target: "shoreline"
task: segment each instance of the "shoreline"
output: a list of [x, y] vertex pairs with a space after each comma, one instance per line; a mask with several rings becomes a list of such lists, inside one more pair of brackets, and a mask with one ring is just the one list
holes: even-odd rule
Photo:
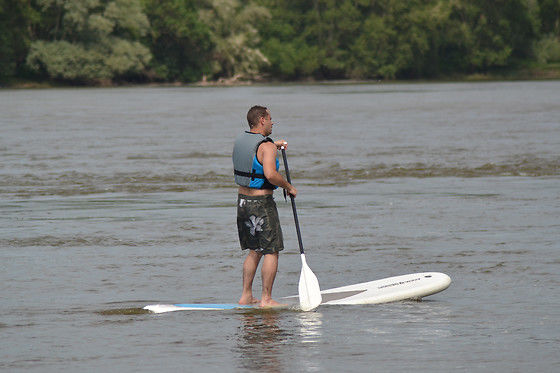
[[144, 82], [140, 83], [130, 82], [103, 82], [103, 84], [74, 84], [49, 81], [18, 80], [10, 83], [0, 84], [0, 90], [13, 89], [41, 89], [64, 88], [102, 88], [137, 87], [156, 87], [160, 88], [171, 87], [230, 87], [272, 85], [316, 85], [371, 84], [439, 83], [464, 82], [488, 82], [511, 81], [537, 81], [560, 80], [560, 64], [553, 64], [532, 68], [523, 68], [492, 73], [454, 74], [437, 78], [407, 79], [345, 79], [319, 80], [310, 78], [295, 80], [262, 79], [254, 80], [243, 80], [235, 78], [212, 80], [203, 79], [197, 82], [188, 83], [180, 82]]

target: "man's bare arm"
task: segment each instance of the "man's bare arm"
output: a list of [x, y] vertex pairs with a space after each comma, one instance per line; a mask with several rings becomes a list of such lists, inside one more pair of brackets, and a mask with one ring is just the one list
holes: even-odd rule
[[263, 143], [259, 148], [259, 152], [261, 152], [263, 168], [264, 175], [271, 183], [277, 186], [284, 188], [290, 194], [295, 197], [297, 194], [297, 190], [289, 183], [284, 178], [276, 169], [277, 145], [269, 142], [267, 143]]

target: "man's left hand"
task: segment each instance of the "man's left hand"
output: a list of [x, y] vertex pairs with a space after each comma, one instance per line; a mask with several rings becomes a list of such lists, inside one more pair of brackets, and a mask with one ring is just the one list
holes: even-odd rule
[[274, 142], [275, 146], [276, 144], [277, 149], [282, 149], [282, 147], [287, 150], [288, 144], [285, 140], [279, 140]]

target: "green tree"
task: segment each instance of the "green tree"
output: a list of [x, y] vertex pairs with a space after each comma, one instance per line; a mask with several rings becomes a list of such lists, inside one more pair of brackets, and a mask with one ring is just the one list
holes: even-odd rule
[[39, 16], [31, 6], [30, 1], [14, 0], [0, 0], [0, 82], [6, 81], [16, 76], [24, 64], [28, 49], [31, 41], [30, 28], [31, 23]]
[[531, 58], [532, 46], [538, 28], [528, 0], [375, 0], [259, 0], [272, 10], [272, 22], [259, 24], [259, 29], [263, 36], [262, 49], [271, 62], [269, 69], [271, 73], [289, 79], [310, 76], [322, 78], [407, 78], [428, 77], [456, 72], [465, 73], [515, 65], [519, 61]]
[[540, 31], [544, 34], [552, 34], [560, 38], [560, 0], [538, 0], [539, 15], [541, 27]]
[[80, 82], [97, 82], [119, 78], [132, 78], [141, 74], [151, 58], [150, 51], [138, 40], [149, 31], [149, 22], [142, 9], [138, 0], [114, 0], [110, 1], [92, 0], [38, 0], [39, 7], [45, 14], [43, 21], [37, 28], [36, 32], [47, 40], [33, 41], [26, 61], [30, 68], [51, 78]]
[[270, 15], [268, 9], [252, 2], [244, 3], [238, 0], [207, 0], [204, 7], [200, 11], [200, 17], [210, 29], [211, 40], [214, 45], [211, 70], [212, 76], [216, 78], [251, 79], [258, 78], [261, 72], [261, 68], [269, 63], [267, 59], [257, 46], [260, 39], [258, 30], [255, 26], [256, 20], [268, 19]]
[[541, 36], [539, 40], [534, 43], [534, 51], [535, 59], [541, 63], [556, 63], [560, 62], [560, 0], [538, 0], [538, 16]]
[[0, 0], [0, 81], [31, 70], [44, 77], [79, 83], [88, 83], [122, 79], [148, 79], [191, 82], [206, 77], [213, 79], [255, 79], [264, 74], [283, 79], [396, 78], [421, 78], [458, 73], [485, 72], [496, 68], [513, 67], [532, 58], [544, 63], [560, 61], [560, 0], [240, 0]]
[[[263, 49], [271, 59], [273, 72], [278, 72], [287, 77], [297, 77], [303, 75], [310, 75], [320, 78], [353, 78], [395, 77], [398, 72], [407, 71], [420, 73], [421, 69], [417, 69], [415, 63], [419, 61], [418, 54], [422, 55], [429, 50], [429, 34], [432, 18], [427, 10], [433, 1], [415, 1], [381, 0], [373, 2], [368, 0], [316, 0], [312, 2], [297, 0], [272, 1], [262, 0], [264, 4], [272, 7], [273, 20], [272, 25], [264, 24], [259, 26], [264, 36]], [[298, 67], [299, 61], [306, 61], [304, 69]]]
[[193, 0], [170, 0], [163, 2], [159, 0], [144, 0], [144, 8], [151, 25], [151, 31], [147, 37], [149, 45], [154, 57], [152, 62], [157, 78], [167, 81], [181, 81], [190, 82], [198, 80], [205, 74], [210, 74], [211, 53], [214, 46], [211, 40], [209, 27], [199, 19], [199, 4]]
[[312, 7], [308, 10], [306, 20], [307, 25], [303, 34], [307, 42], [317, 47], [316, 49], [320, 76], [327, 78], [346, 78], [348, 69], [347, 63], [351, 54], [350, 46], [354, 38], [361, 32], [362, 14], [358, 2], [347, 0], [338, 1], [334, 0], [317, 0], [312, 3]]
[[392, 0], [378, 2], [375, 7], [369, 8], [368, 15], [362, 26], [362, 32], [355, 40], [352, 47], [352, 53], [353, 57], [351, 67], [353, 76], [371, 78], [420, 77], [434, 74], [433, 67], [433, 61], [434, 57], [432, 51], [437, 30], [441, 22], [441, 14], [437, 12], [437, 5], [436, 1], [414, 0], [405, 2]]
[[257, 20], [256, 25], [262, 38], [260, 48], [270, 61], [269, 65], [263, 67], [270, 75], [284, 79], [298, 79], [312, 76], [318, 72], [320, 67], [321, 51], [316, 37], [309, 32], [307, 28], [309, 24], [309, 14], [313, 7], [313, 3], [305, 0], [261, 0], [260, 4], [270, 9], [271, 17]]
[[491, 68], [510, 66], [517, 60], [529, 58], [531, 54], [531, 46], [536, 34], [535, 25], [530, 16], [526, 0], [500, 0], [489, 2], [482, 0], [460, 0], [458, 1], [451, 1], [447, 4], [449, 15], [446, 32], [442, 37], [441, 53], [450, 57], [453, 64], [446, 69], [462, 72], [485, 71]]

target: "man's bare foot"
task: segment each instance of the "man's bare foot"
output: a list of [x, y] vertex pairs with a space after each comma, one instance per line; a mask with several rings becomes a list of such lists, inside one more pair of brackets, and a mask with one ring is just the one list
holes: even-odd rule
[[238, 304], [243, 305], [257, 304], [261, 301], [251, 296], [250, 298], [246, 298], [242, 297], [239, 301]]
[[264, 308], [279, 307], [286, 306], [286, 304], [282, 304], [272, 299], [266, 300], [263, 299], [260, 303], [260, 307]]

